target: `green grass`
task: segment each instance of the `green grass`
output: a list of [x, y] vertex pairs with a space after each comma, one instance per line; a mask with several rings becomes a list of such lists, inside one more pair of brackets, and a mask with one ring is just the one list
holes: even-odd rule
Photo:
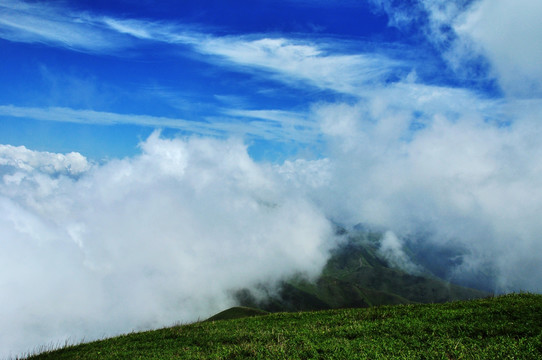
[[91, 343], [74, 346], [31, 357], [29, 359], [232, 359], [255, 358], [305, 359], [542, 359], [542, 295], [524, 294], [513, 294], [499, 297], [468, 301], [460, 301], [442, 304], [416, 304], [373, 307], [361, 309], [346, 309], [296, 313], [280, 313], [231, 320], [209, 321], [140, 333], [135, 333]]
[[207, 321], [229, 320], [247, 317], [260, 316], [269, 314], [269, 312], [258, 309], [247, 307], [233, 307], [223, 311], [213, 316], [206, 320]]

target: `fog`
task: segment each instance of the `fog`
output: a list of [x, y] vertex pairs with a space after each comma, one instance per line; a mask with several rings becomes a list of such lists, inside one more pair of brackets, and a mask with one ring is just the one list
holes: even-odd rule
[[[522, 100], [509, 100], [506, 104], [481, 98], [467, 91], [398, 84], [375, 92], [367, 101], [356, 104], [325, 104], [314, 108], [314, 116], [319, 118], [328, 144], [327, 163], [317, 160], [327, 184], [305, 184], [306, 194], [324, 208], [328, 217], [350, 224], [362, 223], [393, 232], [412, 246], [446, 247], [462, 259], [445, 272], [449, 279], [460, 283], [481, 286], [488, 290], [499, 292], [518, 290], [540, 291], [542, 282], [538, 274], [542, 273], [541, 244], [542, 185], [541, 102], [530, 100], [527, 108]], [[309, 164], [290, 162], [289, 167], [309, 168]], [[485, 285], [476, 279], [483, 277]], [[394, 99], [405, 99], [404, 104]]]
[[334, 243], [329, 222], [321, 211], [286, 186], [269, 166], [256, 164], [250, 159], [242, 142], [205, 139], [163, 139], [156, 132], [141, 145], [141, 156], [89, 165], [83, 157], [34, 152], [20, 147], [1, 147], [0, 236], [2, 249], [0, 253], [2, 294], [0, 312], [2, 318], [0, 348], [9, 350], [13, 355], [37, 346], [70, 338], [74, 341], [198, 320], [234, 304], [229, 294], [234, 290], [263, 283], [270, 284], [297, 273], [316, 276], [327, 259], [327, 253]]

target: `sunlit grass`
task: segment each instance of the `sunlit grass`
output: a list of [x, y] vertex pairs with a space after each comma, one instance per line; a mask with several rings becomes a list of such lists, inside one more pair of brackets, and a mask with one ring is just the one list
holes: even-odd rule
[[30, 357], [29, 359], [224, 359], [261, 358], [308, 359], [312, 358], [333, 359], [536, 359], [542, 358], [542, 295], [524, 294], [514, 294], [472, 301], [437, 304], [384, 306], [361, 309], [347, 309], [297, 313], [279, 313], [247, 318], [204, 322], [127, 335], [86, 344], [74, 346]]

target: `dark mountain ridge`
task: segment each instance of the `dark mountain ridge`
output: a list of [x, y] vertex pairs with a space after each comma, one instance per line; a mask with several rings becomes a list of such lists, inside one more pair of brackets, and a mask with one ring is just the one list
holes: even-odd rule
[[[417, 271], [409, 273], [386, 259], [381, 250], [384, 233], [362, 229], [349, 232], [339, 227], [337, 233], [345, 238], [342, 244], [333, 250], [329, 259], [321, 274], [315, 281], [311, 281], [300, 275], [282, 282], [276, 291], [261, 285], [258, 297], [248, 289], [237, 290], [235, 296], [240, 305], [262, 309], [270, 312], [320, 310], [338, 308], [363, 307], [382, 305], [416, 303], [434, 303], [481, 298], [490, 294], [483, 291], [452, 284], [438, 277], [418, 262], [413, 252], [404, 246], [402, 250]], [[266, 294], [262, 298], [261, 293]]]

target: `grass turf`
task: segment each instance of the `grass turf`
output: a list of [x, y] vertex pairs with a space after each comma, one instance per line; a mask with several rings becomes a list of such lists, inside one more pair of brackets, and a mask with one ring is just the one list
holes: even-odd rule
[[280, 313], [261, 316], [229, 320], [209, 321], [139, 333], [134, 333], [90, 343], [73, 346], [29, 357], [29, 359], [238, 359], [247, 358], [324, 359], [542, 359], [542, 295], [526, 294], [511, 294], [503, 296], [470, 301], [461, 301], [441, 304], [401, 305], [295, 313]]

